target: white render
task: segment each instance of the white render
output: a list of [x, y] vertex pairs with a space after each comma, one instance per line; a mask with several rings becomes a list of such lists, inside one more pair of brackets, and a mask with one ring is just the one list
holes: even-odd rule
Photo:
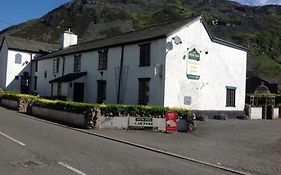
[[69, 30], [64, 32], [60, 37], [60, 48], [64, 48], [74, 45], [76, 45], [78, 40], [78, 36], [71, 32], [70, 29]]
[[[30, 69], [31, 69], [30, 64], [36, 54], [34, 53], [24, 51], [20, 51], [8, 49], [5, 39], [1, 48], [0, 59], [1, 70], [0, 71], [0, 88], [15, 91], [20, 91], [21, 75], [23, 75], [25, 71], [30, 77], [31, 73]], [[16, 63], [16, 58], [17, 56], [21, 57], [21, 62]], [[16, 79], [16, 76], [18, 76], [18, 79]]]
[[[200, 19], [193, 23], [188, 25], [177, 31], [167, 38], [167, 42], [173, 42], [173, 37], [178, 36], [182, 39], [182, 44], [174, 45], [174, 49], [167, 52], [165, 67], [165, 99], [164, 106], [172, 106], [192, 109], [193, 110], [218, 110], [222, 111], [227, 110], [243, 110], [245, 102], [246, 64], [247, 52], [212, 42]], [[186, 64], [187, 58], [184, 58], [188, 52], [194, 48], [200, 52], [200, 80], [195, 80], [187, 79], [186, 72]], [[236, 88], [236, 102], [235, 107], [226, 107], [226, 88], [227, 86]], [[192, 97], [191, 105], [184, 105], [184, 96]]]
[[[215, 42], [211, 39], [199, 17], [182, 28], [177, 29], [166, 38], [154, 39], [146, 42], [151, 43], [151, 54], [150, 66], [144, 67], [139, 66], [140, 49], [139, 45], [144, 43], [125, 44], [124, 46], [122, 77], [120, 93], [120, 103], [125, 104], [138, 104], [138, 78], [150, 78], [149, 85], [149, 104], [163, 106], [184, 108], [201, 111], [243, 111], [245, 102], [246, 67], [247, 57], [247, 51]], [[107, 70], [98, 70], [98, 61], [99, 57], [98, 50], [94, 50], [81, 53], [81, 72], [86, 72], [88, 74], [70, 82], [62, 82], [62, 95], [67, 96], [70, 100], [73, 99], [73, 84], [77, 82], [84, 83], [84, 102], [97, 103], [97, 80], [106, 80], [106, 99], [105, 103], [112, 104], [117, 104], [119, 73], [121, 62], [122, 45], [108, 48]], [[74, 57], [76, 53], [59, 57], [60, 61], [59, 69], [59, 73], [53, 73], [53, 60], [59, 58], [57, 57], [38, 60], [38, 71], [33, 74], [37, 77], [37, 90], [40, 95], [45, 96], [57, 95], [57, 89], [58, 83], [48, 83], [54, 79], [74, 72]], [[187, 79], [187, 53], [195, 48], [200, 54], [200, 80]], [[226, 87], [235, 88], [235, 107], [226, 107]], [[191, 97], [191, 104], [184, 104], [185, 97]], [[181, 38], [181, 43], [178, 42], [176, 38]], [[45, 71], [47, 72], [47, 78], [44, 77]]]

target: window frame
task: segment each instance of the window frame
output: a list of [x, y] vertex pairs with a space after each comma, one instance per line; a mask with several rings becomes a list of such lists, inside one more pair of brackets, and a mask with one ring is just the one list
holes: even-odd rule
[[150, 43], [145, 43], [139, 44], [140, 49], [139, 54], [140, 52], [139, 59], [139, 67], [145, 67], [150, 66], [151, 58], [151, 43], [149, 42]]
[[238, 88], [234, 87], [231, 87], [227, 86], [226, 89], [226, 107], [236, 107], [236, 89]]
[[74, 65], [73, 63], [74, 68], [73, 66], [73, 72], [81, 72], [81, 54], [76, 54], [78, 55], [74, 55], [74, 63], [73, 61]]
[[105, 49], [103, 50], [99, 50], [98, 52], [99, 56], [98, 65], [98, 70], [105, 70], [107, 69], [108, 61], [108, 53], [109, 49]]
[[60, 59], [61, 58], [57, 58], [53, 59], [53, 73], [59, 73]]
[[149, 103], [150, 97], [150, 82], [151, 78], [138, 78], [139, 85], [137, 86], [139, 86], [138, 91], [138, 104], [143, 105], [147, 105]]
[[101, 104], [102, 103], [106, 101], [106, 96], [107, 84], [106, 80], [97, 80], [97, 103]]
[[[20, 53], [16, 53], [18, 54], [15, 54], [15, 64], [20, 64], [21, 66], [22, 62], [22, 55]], [[19, 60], [20, 60], [20, 61], [19, 62]]]

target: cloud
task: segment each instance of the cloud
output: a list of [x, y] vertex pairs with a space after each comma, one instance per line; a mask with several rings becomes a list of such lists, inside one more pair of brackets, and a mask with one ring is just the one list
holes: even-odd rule
[[272, 4], [277, 5], [281, 5], [281, 0], [232, 0], [238, 2], [242, 4], [248, 5], [259, 6]]

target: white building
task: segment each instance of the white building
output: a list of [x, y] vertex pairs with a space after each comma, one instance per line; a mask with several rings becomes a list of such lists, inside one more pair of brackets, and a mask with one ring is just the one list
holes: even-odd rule
[[62, 35], [64, 39], [60, 50], [35, 59], [34, 66], [38, 70], [34, 72], [34, 77], [37, 81], [36, 89], [41, 96], [65, 96], [75, 101], [130, 104], [146, 104], [186, 108], [214, 115], [223, 113], [231, 116], [243, 114], [245, 95], [247, 49], [238, 45], [212, 37], [200, 16], [170, 23], [156, 26], [110, 38], [77, 44], [77, 36], [68, 31]]
[[9, 90], [18, 91], [23, 92], [21, 93], [26, 93], [30, 92], [30, 82], [31, 62], [36, 55], [41, 55], [53, 51], [57, 50], [58, 46], [46, 43], [23, 39], [21, 38], [9, 36], [5, 36], [1, 42], [0, 40], [0, 67], [1, 65], [0, 72], [0, 88]]

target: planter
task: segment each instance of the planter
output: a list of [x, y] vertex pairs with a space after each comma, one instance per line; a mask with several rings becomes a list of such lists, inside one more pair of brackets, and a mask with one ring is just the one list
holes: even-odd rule
[[13, 100], [3, 99], [1, 101], [1, 105], [5, 107], [10, 108], [16, 110], [18, 110], [18, 102]]
[[64, 123], [73, 125], [85, 128], [85, 121], [84, 116], [83, 114], [79, 114], [67, 112], [61, 111], [45, 108], [34, 106], [32, 106], [32, 108], [31, 113], [36, 116], [41, 117], [48, 120], [57, 121]]

